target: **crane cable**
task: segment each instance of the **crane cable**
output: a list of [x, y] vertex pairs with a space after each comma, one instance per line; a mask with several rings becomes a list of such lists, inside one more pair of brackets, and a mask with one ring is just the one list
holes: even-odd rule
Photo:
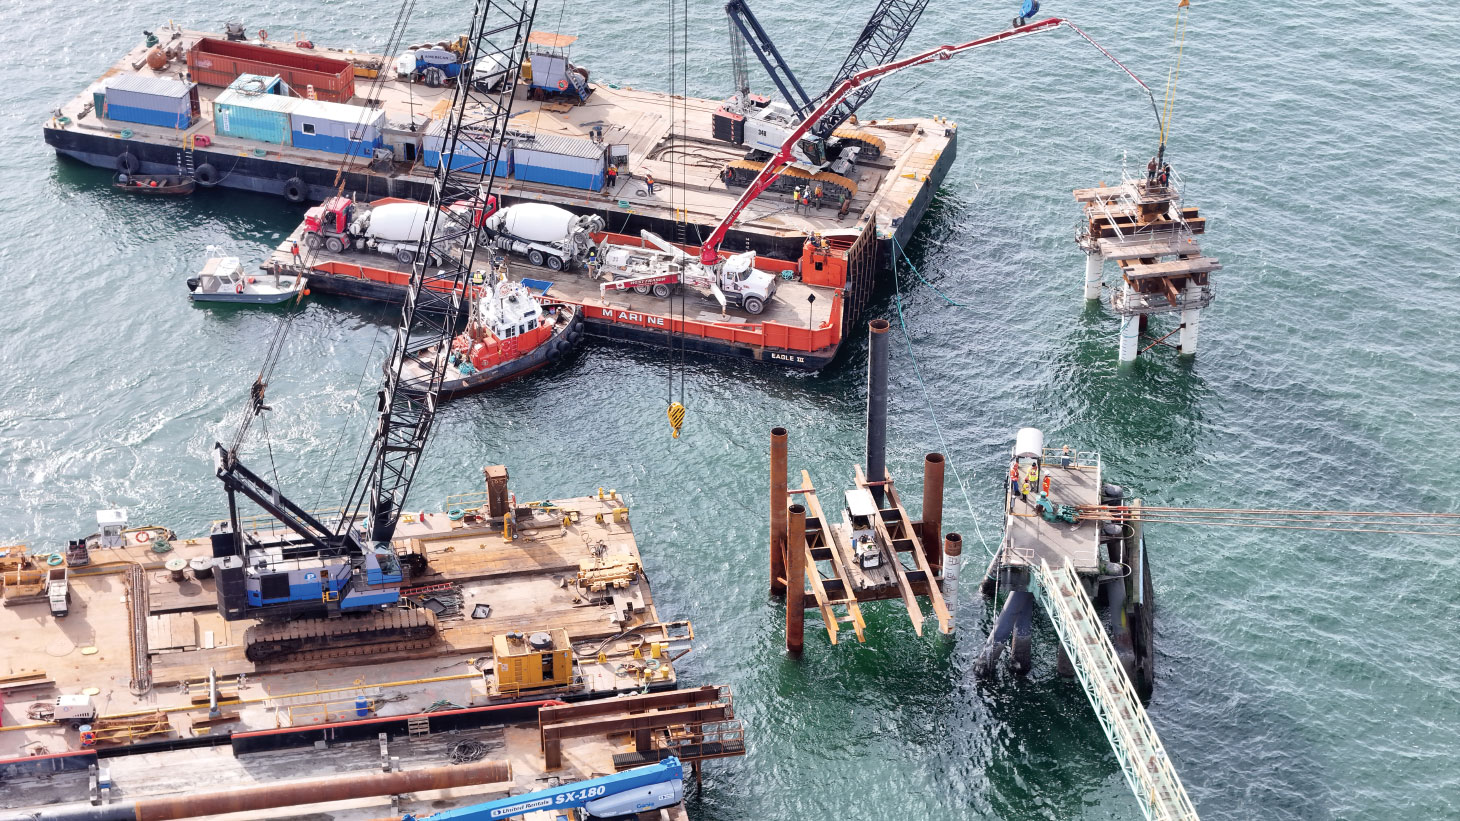
[[1165, 93], [1164, 108], [1160, 124], [1159, 155], [1163, 156], [1165, 147], [1169, 134], [1169, 128], [1174, 106], [1175, 91], [1180, 69], [1181, 61], [1184, 51], [1184, 44], [1189, 5], [1189, 0], [1179, 0], [1173, 36], [1177, 51], [1172, 67], [1168, 71], [1168, 75]]
[[[683, 0], [683, 19], [679, 15], [677, 0], [669, 0], [669, 33], [670, 149], [674, 150], [676, 141], [681, 139], [675, 125], [687, 128], [688, 112], [687, 92], [688, 58], [688, 0]], [[678, 440], [687, 414], [684, 402], [686, 365], [685, 358], [686, 343], [683, 332], [685, 311], [685, 297], [682, 283], [678, 289], [680, 298], [680, 316], [678, 333], [671, 326], [669, 340], [668, 372], [669, 402], [666, 413], [671, 427], [672, 438]], [[679, 158], [669, 160], [668, 193], [678, 226], [683, 229], [680, 205], [687, 207], [687, 194], [684, 183], [684, 158], [681, 150], [673, 155]], [[676, 369], [675, 348], [676, 336], [679, 344], [679, 359], [677, 366], [679, 381], [679, 399], [675, 401], [674, 394]], [[668, 313], [673, 324], [673, 294], [671, 294]], [[680, 236], [681, 244], [686, 237]]]
[[[398, 50], [417, 0], [403, 0], [381, 55], [380, 68], [366, 90], [366, 101], [374, 100], [388, 74], [394, 70], [391, 55]], [[355, 166], [358, 156], [352, 153], [345, 153], [338, 164], [334, 181], [337, 196], [343, 196], [347, 173]], [[367, 105], [362, 107], [357, 119], [355, 131], [363, 136], [365, 121], [370, 112], [377, 109]], [[414, 88], [408, 88], [412, 96]], [[413, 120], [410, 126], [414, 126]]]
[[[936, 410], [915, 355], [912, 342], [903, 311], [902, 295], [897, 270], [896, 257], [894, 260], [893, 279], [896, 291], [895, 302], [900, 328], [926, 405], [928, 409], [928, 416], [932, 420], [942, 451], [946, 455], [950, 453], [949, 446], [937, 417]], [[954, 462], [948, 459], [945, 463], [952, 472], [957, 482], [974, 526], [975, 532], [986, 554], [993, 558], [995, 553], [982, 533], [978, 516], [971, 501], [966, 485]]]

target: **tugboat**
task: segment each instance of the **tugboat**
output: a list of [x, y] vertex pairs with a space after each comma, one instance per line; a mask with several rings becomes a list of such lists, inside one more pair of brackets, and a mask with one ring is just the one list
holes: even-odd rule
[[[498, 260], [494, 274], [495, 282], [487, 282], [483, 274], [477, 272], [469, 293], [469, 317], [465, 331], [455, 337], [447, 354], [449, 362], [440, 392], [441, 399], [454, 398], [489, 388], [542, 367], [561, 358], [579, 342], [582, 336], [581, 313], [575, 306], [554, 301], [544, 292], [540, 297], [522, 283], [508, 278], [506, 262]], [[425, 361], [442, 354], [433, 346], [422, 351], [418, 359]], [[406, 371], [420, 368], [418, 361], [407, 361]]]
[[239, 257], [219, 255], [216, 246], [207, 246], [211, 255], [197, 276], [187, 280], [191, 298], [194, 302], [218, 302], [252, 304], [276, 304], [296, 299], [306, 292], [307, 277], [275, 273], [258, 277], [245, 275], [242, 271]]

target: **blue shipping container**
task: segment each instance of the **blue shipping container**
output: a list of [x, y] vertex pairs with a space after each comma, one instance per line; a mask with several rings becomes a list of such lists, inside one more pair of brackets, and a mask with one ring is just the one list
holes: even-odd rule
[[602, 190], [606, 166], [604, 145], [588, 139], [546, 134], [535, 134], [528, 137], [521, 137], [514, 144], [514, 175], [517, 180], [535, 182], [588, 190]]
[[291, 135], [289, 115], [299, 100], [276, 94], [245, 93], [234, 89], [227, 89], [219, 94], [214, 100], [214, 117], [216, 134], [224, 136], [282, 145], [290, 145]]
[[290, 113], [291, 141], [294, 147], [358, 156], [372, 156], [374, 149], [382, 146], [384, 141], [381, 131], [385, 124], [384, 110], [316, 100], [299, 100]]
[[[449, 169], [482, 173], [481, 166], [491, 151], [491, 145], [486, 141], [473, 138], [464, 132], [459, 138], [450, 164]], [[442, 152], [445, 147], [445, 136], [446, 122], [442, 120], [432, 124], [423, 140], [424, 161], [428, 167], [435, 168], [440, 165]], [[512, 145], [509, 140], [493, 166], [490, 174], [499, 177], [510, 177], [513, 172], [513, 158]]]
[[604, 179], [602, 172], [591, 174], [548, 166], [531, 164], [514, 161], [514, 173], [516, 180], [542, 183], [587, 190], [602, 190]]
[[129, 74], [115, 77], [108, 81], [105, 92], [105, 112], [101, 113], [106, 119], [179, 129], [189, 128], [198, 109], [196, 84], [165, 78]]

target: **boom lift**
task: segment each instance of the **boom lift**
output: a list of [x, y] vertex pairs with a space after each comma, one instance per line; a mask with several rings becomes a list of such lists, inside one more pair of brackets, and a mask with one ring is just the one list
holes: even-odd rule
[[[713, 136], [751, 149], [748, 158], [730, 163], [721, 175], [727, 185], [746, 186], [757, 174], [766, 159], [775, 154], [799, 121], [826, 99], [847, 79], [863, 70], [893, 61], [927, 5], [927, 0], [880, 0], [826, 91], [814, 99], [806, 93], [744, 0], [730, 0], [725, 7], [730, 29], [732, 63], [735, 76], [735, 93], [713, 114]], [[843, 126], [876, 90], [876, 81], [860, 86], [820, 116], [795, 146], [793, 166], [774, 186], [779, 190], [814, 182], [832, 195], [855, 195], [856, 186], [850, 175], [859, 157], [876, 158], [884, 147], [879, 137]], [[783, 96], [784, 102], [751, 93], [745, 53], [749, 45]]]
[[581, 819], [613, 819], [637, 817], [638, 813], [674, 806], [683, 800], [683, 767], [678, 759], [671, 756], [658, 763], [588, 780], [566, 784], [531, 793], [437, 813], [418, 819], [413, 815], [405, 815], [400, 821], [483, 821], [515, 818], [536, 810], [577, 810]]
[[[420, 237], [399, 326], [377, 396], [374, 437], [337, 522], [332, 526], [298, 505], [238, 459], [237, 451], [252, 419], [268, 409], [263, 399], [278, 341], [251, 392], [250, 410], [231, 447], [215, 444], [215, 469], [228, 494], [229, 524], [211, 536], [217, 572], [219, 611], [226, 620], [259, 619], [246, 633], [245, 652], [251, 660], [260, 661], [314, 648], [433, 636], [437, 627], [431, 611], [406, 608], [399, 591], [408, 570], [424, 570], [424, 555], [398, 555], [391, 540], [433, 422], [450, 348], [476, 247], [474, 216], [488, 213], [495, 202], [487, 162], [442, 163], [437, 170], [429, 206], [429, 227]], [[443, 152], [454, 156], [463, 130], [496, 135], [495, 157], [505, 140], [514, 89], [537, 5], [536, 0], [477, 0], [467, 40], [472, 63], [511, 66], [503, 93], [487, 93], [469, 83], [456, 84]], [[239, 493], [283, 526], [265, 533], [244, 531], [239, 514]]]

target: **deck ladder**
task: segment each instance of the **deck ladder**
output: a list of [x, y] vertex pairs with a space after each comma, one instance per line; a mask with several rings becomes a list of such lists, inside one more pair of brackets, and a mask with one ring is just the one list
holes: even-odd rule
[[1057, 571], [1042, 558], [1035, 573], [1034, 593], [1051, 618], [1056, 631], [1147, 820], [1152, 821], [1196, 821], [1198, 815], [1124, 669], [1068, 557]]

